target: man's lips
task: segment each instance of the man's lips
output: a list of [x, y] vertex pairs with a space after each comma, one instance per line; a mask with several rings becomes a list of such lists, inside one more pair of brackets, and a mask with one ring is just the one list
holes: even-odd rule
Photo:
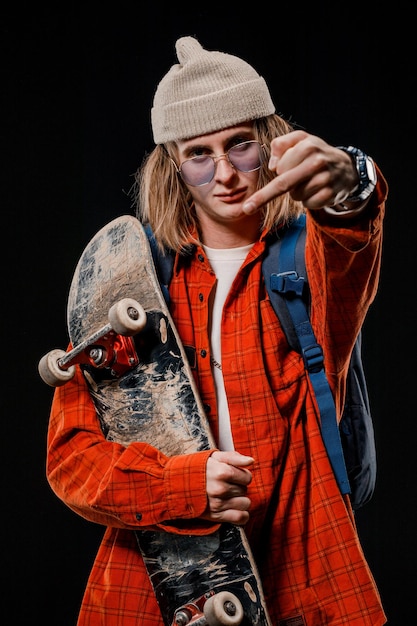
[[228, 193], [215, 194], [215, 196], [223, 202], [228, 203], [232, 203], [236, 202], [241, 201], [243, 200], [246, 194], [246, 188], [244, 189], [238, 189]]

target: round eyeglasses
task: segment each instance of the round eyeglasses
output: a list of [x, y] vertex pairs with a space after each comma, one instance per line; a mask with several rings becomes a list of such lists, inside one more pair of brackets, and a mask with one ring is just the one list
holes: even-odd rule
[[210, 183], [213, 179], [215, 174], [217, 159], [226, 158], [231, 165], [238, 170], [244, 172], [249, 172], [259, 170], [265, 157], [264, 147], [266, 146], [254, 140], [250, 140], [232, 146], [226, 153], [219, 155], [199, 155], [186, 160], [181, 163], [179, 167], [173, 162], [179, 174], [184, 182], [191, 186], [201, 186]]

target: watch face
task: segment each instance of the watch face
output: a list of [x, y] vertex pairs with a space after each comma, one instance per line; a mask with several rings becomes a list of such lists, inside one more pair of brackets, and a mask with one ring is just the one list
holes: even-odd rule
[[374, 163], [370, 157], [366, 156], [366, 165], [368, 177], [370, 182], [376, 185], [377, 179]]

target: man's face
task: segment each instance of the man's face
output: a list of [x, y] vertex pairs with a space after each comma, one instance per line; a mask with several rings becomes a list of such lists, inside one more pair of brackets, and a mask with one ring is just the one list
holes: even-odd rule
[[[260, 159], [263, 155], [262, 147], [255, 141], [255, 135], [252, 123], [244, 123], [237, 126], [213, 133], [177, 142], [179, 168], [183, 167], [183, 179], [193, 198], [197, 215], [204, 235], [204, 227], [248, 220], [248, 216], [243, 213], [242, 204], [256, 191], [259, 175]], [[259, 223], [259, 216], [254, 215], [251, 221]], [[213, 159], [193, 159], [204, 156], [216, 157]], [[251, 171], [241, 171], [240, 169], [251, 169]], [[208, 183], [204, 181], [211, 178]]]

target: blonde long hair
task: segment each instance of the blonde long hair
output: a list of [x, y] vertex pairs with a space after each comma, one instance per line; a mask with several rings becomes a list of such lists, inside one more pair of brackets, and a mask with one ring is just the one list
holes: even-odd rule
[[[185, 184], [178, 175], [174, 165], [169, 157], [175, 159], [177, 155], [175, 142], [170, 142], [163, 145], [157, 145], [150, 154], [146, 156], [136, 173], [133, 188], [133, 198], [137, 216], [140, 221], [151, 226], [156, 240], [161, 247], [167, 247], [177, 251], [183, 251], [193, 242], [198, 243], [191, 233], [200, 233], [191, 195]], [[274, 176], [267, 167], [270, 151], [270, 142], [275, 137], [284, 135], [293, 130], [292, 126], [276, 113], [253, 121], [256, 140], [265, 145], [267, 157], [259, 172], [258, 188], [264, 187]], [[304, 210], [302, 204], [293, 200], [288, 193], [271, 201], [260, 210], [260, 233], [265, 229], [272, 231], [293, 217], [297, 216]]]

